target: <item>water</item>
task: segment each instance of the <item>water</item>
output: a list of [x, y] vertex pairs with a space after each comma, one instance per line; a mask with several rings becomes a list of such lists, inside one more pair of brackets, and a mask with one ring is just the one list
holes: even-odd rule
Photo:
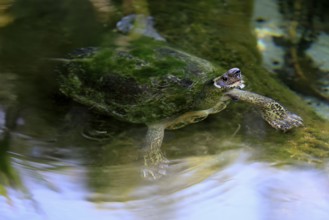
[[[140, 176], [143, 163], [140, 158], [141, 148], [146, 130], [144, 126], [127, 124], [105, 117], [101, 117], [59, 95], [56, 77], [56, 62], [51, 62], [48, 58], [60, 58], [75, 48], [89, 46], [106, 45], [113, 39], [115, 22], [132, 11], [145, 9], [135, 9], [126, 1], [89, 1], [1, 0], [0, 5], [0, 137], [0, 220], [43, 219], [200, 219], [242, 219], [246, 220], [265, 219], [276, 220], [329, 219], [328, 162], [328, 134], [315, 128], [327, 126], [314, 119], [308, 121], [307, 111], [293, 109], [306, 116], [305, 128], [286, 134], [278, 132], [267, 126], [255, 111], [243, 104], [234, 103], [220, 114], [209, 118], [203, 122], [175, 131], [167, 131], [162, 149], [170, 161], [166, 177], [151, 181]], [[234, 66], [246, 59], [250, 61], [243, 66], [249, 70], [259, 64], [250, 57], [245, 58], [238, 52], [240, 48], [244, 53], [257, 49], [253, 48], [244, 49], [235, 45], [235, 41], [248, 45], [249, 35], [245, 33], [249, 28], [235, 21], [218, 20], [213, 15], [220, 12], [230, 19], [245, 19], [252, 7], [248, 1], [241, 3], [233, 1], [185, 2], [166, 1], [157, 3], [149, 2], [149, 13], [155, 17], [156, 27], [169, 43], [180, 48], [224, 65]], [[230, 29], [236, 29], [241, 35], [229, 36]], [[226, 44], [216, 47], [216, 36]], [[88, 135], [101, 131], [100, 137], [92, 138]], [[291, 101], [290, 109], [300, 100], [296, 98]], [[243, 12], [230, 12], [243, 7]], [[257, 84], [250, 82], [252, 88], [257, 89]], [[221, 58], [225, 54], [231, 52], [230, 56]], [[168, 7], [172, 15], [168, 16]], [[280, 101], [286, 102], [282, 96]]]
[[[89, 167], [78, 165], [78, 161], [56, 162], [47, 162], [47, 165], [35, 162], [14, 159], [13, 164], [23, 178], [24, 184], [27, 188], [25, 192], [9, 191], [7, 199], [2, 199], [2, 205], [1, 212], [5, 219], [20, 219], [24, 218], [35, 219], [69, 219], [73, 218], [88, 219], [94, 218], [103, 219], [198, 219], [202, 218], [209, 219], [219, 218], [226, 219], [307, 219], [311, 218], [320, 219], [327, 219], [329, 215], [328, 208], [329, 203], [328, 199], [329, 193], [327, 188], [328, 178], [328, 172], [310, 168], [288, 166], [278, 167], [250, 160], [251, 152], [244, 150], [232, 150], [219, 155], [191, 157], [173, 161], [172, 171], [171, 175], [157, 182], [149, 182], [141, 180], [136, 175], [136, 167], [129, 165], [102, 167], [100, 171], [96, 171]], [[105, 178], [103, 188], [94, 188], [88, 183], [95, 172]]]

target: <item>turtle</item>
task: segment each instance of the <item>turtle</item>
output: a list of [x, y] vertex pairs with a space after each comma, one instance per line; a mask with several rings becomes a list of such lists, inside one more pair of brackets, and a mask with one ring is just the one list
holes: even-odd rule
[[166, 159], [160, 149], [166, 129], [174, 130], [204, 120], [208, 115], [217, 113], [225, 109], [231, 100], [243, 101], [254, 106], [260, 111], [261, 115], [273, 128], [284, 131], [304, 125], [301, 117], [288, 111], [284, 106], [272, 99], [243, 89], [245, 84], [241, 70], [236, 67], [225, 69], [206, 60], [169, 46], [163, 41], [153, 41], [142, 37], [123, 47], [106, 47], [102, 48], [90, 47], [77, 49], [70, 54], [61, 68], [60, 75], [60, 92], [78, 102], [102, 114], [109, 115], [120, 120], [132, 123], [143, 124], [147, 126], [144, 148], [144, 165], [143, 175], [156, 178], [165, 174]]
[[[244, 86], [244, 80], [240, 69], [235, 67], [223, 72], [222, 68], [216, 66], [205, 60], [169, 47], [152, 47], [148, 52], [143, 48], [134, 47], [127, 51], [107, 49], [85, 48], [75, 52], [76, 56], [64, 65], [65, 71], [61, 74], [60, 91], [75, 101], [87, 106], [100, 113], [112, 116], [117, 119], [133, 123], [142, 123], [147, 125], [148, 129], [145, 140], [145, 163], [146, 167], [158, 166], [161, 161], [165, 161], [160, 151], [165, 129], [176, 129], [204, 120], [208, 115], [217, 113], [226, 108], [230, 100], [239, 100], [250, 104], [259, 109], [263, 118], [274, 128], [284, 131], [303, 125], [301, 117], [289, 111], [275, 100], [258, 94], [243, 90]], [[144, 54], [137, 53], [142, 50]]]

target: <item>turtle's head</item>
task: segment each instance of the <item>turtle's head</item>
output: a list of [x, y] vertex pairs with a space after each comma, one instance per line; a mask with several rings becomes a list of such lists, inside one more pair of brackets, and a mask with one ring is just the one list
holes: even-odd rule
[[239, 88], [241, 89], [245, 87], [243, 79], [242, 81], [242, 76], [241, 72], [239, 68], [231, 68], [225, 73], [221, 76], [216, 78], [213, 80], [214, 82], [215, 87], [222, 89]]

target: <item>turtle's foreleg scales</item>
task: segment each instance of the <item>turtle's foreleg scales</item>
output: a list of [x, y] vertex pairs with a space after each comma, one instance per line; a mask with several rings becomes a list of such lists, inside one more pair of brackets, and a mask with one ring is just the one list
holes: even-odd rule
[[281, 130], [286, 131], [294, 127], [298, 127], [303, 125], [302, 118], [297, 115], [292, 113], [287, 110], [280, 104], [274, 100], [270, 98], [266, 97], [250, 92], [238, 89], [234, 89], [224, 94], [234, 99], [244, 101], [257, 107], [260, 111], [263, 118], [273, 127]]
[[146, 177], [156, 179], [166, 174], [167, 165], [168, 161], [164, 156], [161, 150], [161, 147], [164, 135], [165, 125], [163, 124], [154, 124], [152, 125], [148, 125], [148, 128], [147, 133], [145, 138], [144, 149], [144, 164], [145, 168], [143, 170], [143, 176]]

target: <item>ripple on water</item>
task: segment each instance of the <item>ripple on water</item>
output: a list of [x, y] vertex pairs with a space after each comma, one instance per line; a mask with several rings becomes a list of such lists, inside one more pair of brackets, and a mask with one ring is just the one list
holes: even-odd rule
[[[27, 218], [32, 219], [87, 219], [214, 219], [241, 219], [246, 220], [269, 219], [278, 220], [329, 219], [329, 196], [328, 185], [329, 181], [327, 172], [308, 167], [295, 167], [290, 166], [278, 167], [268, 164], [251, 160], [251, 152], [244, 150], [232, 150], [217, 155], [198, 157], [190, 157], [173, 161], [167, 177], [156, 181], [148, 181], [141, 178], [138, 174], [139, 166], [135, 164], [120, 166], [108, 166], [96, 171], [80, 165], [67, 164], [60, 169], [38, 169], [45, 166], [33, 162], [34, 169], [29, 166], [15, 165], [21, 176], [27, 191], [23, 194], [13, 190], [9, 192], [10, 202], [1, 199], [1, 214], [6, 220]], [[91, 172], [99, 172], [101, 178], [105, 178], [109, 183], [97, 188], [90, 183]]]

